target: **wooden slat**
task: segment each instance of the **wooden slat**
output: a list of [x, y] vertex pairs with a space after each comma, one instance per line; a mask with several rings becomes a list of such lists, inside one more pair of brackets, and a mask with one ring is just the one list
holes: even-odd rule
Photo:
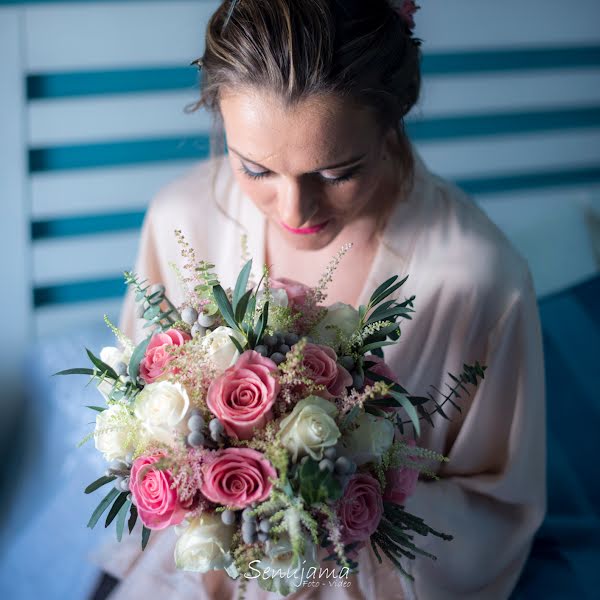
[[31, 5], [26, 8], [27, 32], [25, 43], [27, 59], [27, 71], [31, 73], [114, 67], [185, 65], [202, 54], [204, 46], [204, 31], [210, 16], [218, 6], [218, 1], [188, 1], [158, 2], [121, 2], [43, 5]]
[[163, 136], [186, 135], [211, 131], [211, 117], [204, 111], [197, 111], [191, 114], [186, 114], [183, 108], [197, 100], [198, 93], [193, 91], [185, 92], [185, 91], [132, 94], [125, 96], [104, 96], [31, 101], [28, 108], [29, 124], [29, 142], [32, 147], [59, 145], [103, 141], [115, 141], [142, 138], [155, 138]]
[[98, 279], [117, 275], [133, 268], [139, 235], [137, 229], [133, 231], [44, 240], [33, 242], [33, 283], [38, 286], [69, 281], [89, 279]]
[[38, 173], [31, 176], [32, 216], [34, 220], [53, 218], [64, 216], [118, 212], [144, 209], [159, 189], [186, 171], [193, 164], [187, 161], [180, 163], [119, 167], [104, 169], [84, 169], [76, 171]]
[[567, 4], [562, 0], [544, 0], [525, 2], [521, 0], [506, 0], [502, 2], [463, 0], [428, 0], [420, 3], [421, 9], [416, 15], [416, 35], [424, 40], [423, 47], [429, 51], [519, 46], [530, 47], [594, 43], [600, 40], [600, 6], [596, 0], [580, 0], [575, 4]]

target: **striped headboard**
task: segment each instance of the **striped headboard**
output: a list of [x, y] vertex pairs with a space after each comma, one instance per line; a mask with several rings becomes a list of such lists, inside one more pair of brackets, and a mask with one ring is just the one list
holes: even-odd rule
[[[3, 299], [14, 315], [13, 334], [22, 340], [34, 333], [47, 334], [67, 325], [99, 320], [104, 311], [115, 316], [124, 290], [121, 273], [132, 266], [145, 207], [158, 188], [208, 153], [209, 116], [200, 113], [184, 114], [183, 107], [197, 97], [197, 73], [188, 63], [202, 53], [204, 25], [218, 2], [192, 1], [69, 2], [0, 2], [0, 95], [2, 208], [8, 217], [0, 225], [0, 241], [10, 286]], [[424, 40], [424, 82], [421, 102], [411, 114], [408, 129], [427, 163], [435, 171], [457, 182], [485, 206], [499, 200], [527, 201], [581, 193], [600, 184], [600, 13], [598, 0], [581, 0], [571, 5], [558, 0], [486, 2], [467, 0], [422, 0], [416, 34]]]

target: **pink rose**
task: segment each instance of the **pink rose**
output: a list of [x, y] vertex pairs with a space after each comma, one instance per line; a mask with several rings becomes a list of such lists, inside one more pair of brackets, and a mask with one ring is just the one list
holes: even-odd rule
[[162, 529], [181, 523], [185, 516], [187, 511], [179, 502], [176, 488], [172, 490], [173, 479], [170, 471], [153, 468], [152, 465], [162, 458], [162, 453], [150, 456], [137, 458], [133, 463], [130, 476], [130, 489], [140, 517], [144, 525], [150, 529]]
[[205, 469], [201, 487], [201, 491], [206, 498], [216, 503], [240, 509], [248, 506], [255, 502], [261, 502], [267, 499], [271, 492], [272, 484], [268, 479], [277, 477], [276, 471], [269, 461], [265, 459], [263, 454], [255, 450], [249, 448], [233, 447], [216, 452], [217, 456]]
[[301, 311], [306, 302], [308, 294], [311, 288], [301, 283], [291, 279], [282, 277], [280, 278], [270, 279], [270, 287], [274, 289], [284, 289], [287, 293], [289, 304], [294, 309]]
[[343, 498], [339, 501], [337, 511], [342, 527], [342, 536], [344, 544], [367, 541], [377, 528], [383, 514], [383, 503], [379, 481], [367, 473], [360, 473], [351, 477], [345, 489]]
[[342, 366], [337, 363], [337, 356], [334, 350], [328, 346], [311, 343], [307, 343], [304, 350], [303, 364], [306, 369], [306, 375], [316, 383], [326, 386], [326, 392], [318, 392], [324, 399], [332, 399], [341, 395], [347, 386], [352, 385], [353, 381], [352, 377], [348, 371]]
[[[384, 494], [384, 500], [403, 505], [407, 498], [414, 493], [419, 476], [419, 470], [404, 466], [387, 470], [386, 479], [387, 482]], [[413, 438], [404, 443], [412, 447], [416, 446], [416, 442]], [[416, 457], [410, 457], [414, 461], [420, 460]]]
[[192, 338], [186, 332], [175, 329], [171, 329], [163, 333], [154, 334], [146, 350], [145, 355], [140, 364], [139, 373], [147, 384], [153, 383], [158, 378], [163, 375], [167, 364], [174, 359], [173, 355], [169, 353], [168, 349], [173, 346], [181, 346]]
[[277, 379], [272, 375], [272, 371], [277, 371], [277, 366], [275, 362], [253, 350], [246, 350], [238, 359], [235, 364], [224, 371], [222, 375], [213, 381], [209, 387], [207, 394], [207, 404], [210, 410], [222, 423], [228, 436], [240, 439], [250, 439], [253, 435], [253, 428], [262, 428], [272, 417], [271, 409], [280, 390], [280, 385]]

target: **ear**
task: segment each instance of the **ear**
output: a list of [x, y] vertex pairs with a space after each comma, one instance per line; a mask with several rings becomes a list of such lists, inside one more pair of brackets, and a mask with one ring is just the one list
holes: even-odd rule
[[399, 156], [401, 149], [401, 145], [398, 139], [398, 135], [396, 129], [392, 127], [390, 127], [384, 137], [382, 151], [383, 156], [386, 157], [386, 156], [390, 158]]

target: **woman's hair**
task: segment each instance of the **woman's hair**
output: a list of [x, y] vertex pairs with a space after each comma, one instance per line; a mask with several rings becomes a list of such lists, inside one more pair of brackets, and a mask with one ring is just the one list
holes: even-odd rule
[[387, 0], [232, 0], [223, 2], [207, 24], [205, 53], [197, 62], [201, 70], [200, 99], [186, 109], [189, 113], [204, 106], [213, 114], [214, 124], [211, 140], [211, 156], [221, 155], [224, 150], [224, 137], [219, 102], [222, 91], [249, 88], [275, 93], [289, 108], [309, 97], [335, 95], [371, 111], [383, 133], [391, 128], [396, 131], [401, 151], [399, 156], [403, 185], [411, 186], [414, 173], [414, 160], [404, 129], [404, 117], [417, 102], [420, 90], [420, 48], [403, 19]]

